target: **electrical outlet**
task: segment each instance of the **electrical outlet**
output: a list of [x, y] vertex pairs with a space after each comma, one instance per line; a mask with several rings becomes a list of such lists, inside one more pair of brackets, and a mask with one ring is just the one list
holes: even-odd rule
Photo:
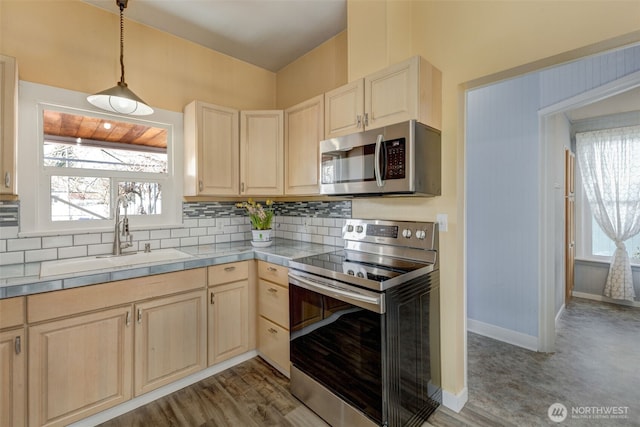
[[447, 214], [437, 214], [436, 218], [436, 222], [438, 223], [440, 232], [446, 232], [448, 227], [448, 218]]

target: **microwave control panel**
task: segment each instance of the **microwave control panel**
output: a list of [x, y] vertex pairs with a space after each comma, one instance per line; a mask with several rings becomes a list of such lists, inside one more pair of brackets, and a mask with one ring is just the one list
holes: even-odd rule
[[400, 139], [385, 141], [385, 154], [386, 162], [385, 175], [384, 179], [404, 179], [406, 171], [406, 143], [404, 138], [400, 138]]

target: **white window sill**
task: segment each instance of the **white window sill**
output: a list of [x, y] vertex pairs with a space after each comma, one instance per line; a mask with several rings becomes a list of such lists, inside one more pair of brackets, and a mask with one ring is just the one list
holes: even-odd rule
[[[589, 263], [600, 264], [608, 266], [610, 265], [610, 260], [606, 260], [598, 258], [582, 257], [576, 257], [575, 260], [577, 262]], [[639, 269], [640, 271], [640, 261], [632, 259], [630, 261], [632, 269]]]

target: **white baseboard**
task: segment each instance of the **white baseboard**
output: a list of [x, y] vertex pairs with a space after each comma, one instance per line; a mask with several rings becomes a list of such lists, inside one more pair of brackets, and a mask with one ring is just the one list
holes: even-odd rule
[[620, 300], [611, 298], [601, 295], [580, 292], [576, 291], [572, 291], [572, 296], [579, 298], [589, 299], [591, 300], [610, 303], [632, 307], [640, 307], [640, 301], [634, 301]]
[[462, 391], [456, 395], [450, 392], [443, 390], [442, 394], [443, 402], [443, 406], [444, 406], [458, 413], [460, 412], [468, 400], [468, 388], [464, 387]]
[[68, 427], [92, 427], [110, 420], [151, 402], [195, 383], [257, 356], [257, 351], [254, 350], [243, 354], [205, 369], [189, 376], [130, 400], [119, 405], [101, 412], [69, 425]]
[[561, 316], [565, 309], [565, 304], [562, 304], [562, 305], [555, 317], [555, 325], [556, 329], [558, 327], [558, 323]]
[[467, 318], [467, 327], [468, 331], [491, 338], [511, 344], [533, 351], [538, 351], [538, 337], [529, 335], [479, 321]]

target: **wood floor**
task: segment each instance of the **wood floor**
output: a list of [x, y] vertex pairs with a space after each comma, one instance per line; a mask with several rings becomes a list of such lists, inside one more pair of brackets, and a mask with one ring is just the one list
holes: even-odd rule
[[[624, 419], [568, 419], [559, 425], [598, 427], [640, 426], [640, 371], [638, 365], [640, 350], [640, 309], [574, 299], [560, 319], [557, 331], [557, 351], [552, 354], [536, 353], [472, 333], [468, 333], [468, 367], [469, 401], [459, 414], [441, 406], [431, 417], [425, 426], [444, 427], [508, 427], [556, 425], [546, 416], [550, 403], [561, 402], [568, 408], [584, 406], [615, 406], [628, 408], [628, 417]], [[325, 423], [290, 394], [287, 379], [259, 358], [255, 358], [119, 417], [102, 425], [115, 427], [152, 426], [218, 426], [222, 427], [269, 426], [328, 427]]]

